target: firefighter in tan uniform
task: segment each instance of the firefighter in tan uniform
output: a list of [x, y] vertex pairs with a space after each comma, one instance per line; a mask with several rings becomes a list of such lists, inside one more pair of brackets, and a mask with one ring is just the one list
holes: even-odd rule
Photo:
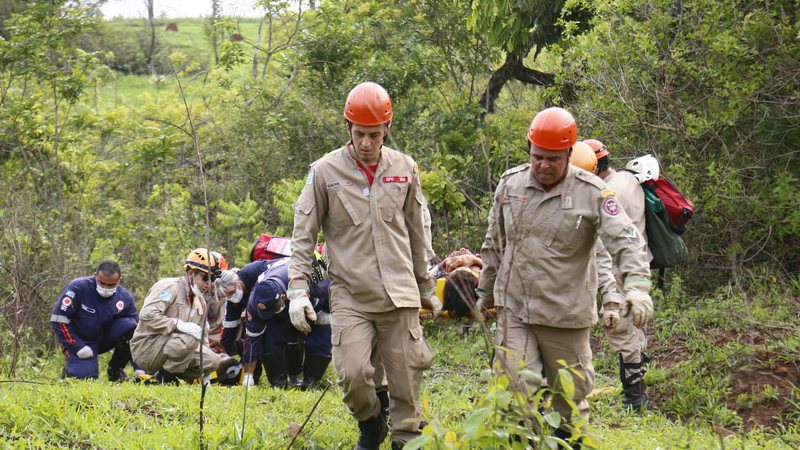
[[[553, 406], [567, 420], [572, 410], [564, 400], [559, 381], [560, 360], [564, 361], [581, 375], [573, 377], [575, 387], [572, 399], [584, 418], [589, 418], [587, 396], [593, 388], [594, 374], [590, 344], [590, 328], [597, 320], [596, 296], [597, 286], [594, 246], [599, 236], [619, 262], [619, 269], [625, 281], [625, 299], [622, 315], [631, 315], [639, 326], [651, 319], [653, 308], [649, 293], [649, 268], [642, 238], [610, 189], [597, 177], [569, 164], [570, 149], [576, 141], [577, 126], [571, 114], [560, 108], [547, 108], [536, 115], [528, 132], [531, 162], [506, 171], [496, 190], [485, 239], [481, 251], [483, 266], [477, 291], [482, 303], [493, 297], [497, 310], [497, 325], [495, 361], [505, 371], [517, 370], [521, 364], [534, 373], [546, 372], [549, 387], [554, 391]], [[538, 390], [537, 380], [518, 384], [519, 389]], [[557, 436], [568, 437], [569, 430], [556, 431]]]
[[330, 300], [334, 368], [343, 391], [343, 400], [358, 423], [360, 434], [356, 449], [378, 449], [387, 434], [387, 422], [375, 390], [372, 351], [377, 351], [384, 365], [389, 388], [393, 448], [399, 448], [420, 433], [419, 387], [423, 370], [430, 367], [433, 353], [423, 339], [418, 310], [421, 298], [433, 296], [434, 281], [426, 271], [426, 242], [423, 220], [424, 200], [416, 164], [410, 157], [383, 145], [391, 125], [392, 109], [388, 93], [379, 85], [366, 81], [349, 92], [344, 111], [351, 140], [343, 147], [331, 152], [312, 164], [305, 186], [295, 206], [295, 218], [292, 242], [293, 256], [289, 271], [290, 318], [298, 329], [306, 328], [305, 320], [315, 321], [315, 315], [308, 299], [308, 290], [313, 252], [319, 230], [323, 231], [329, 256]]
[[[218, 379], [237, 377], [241, 367], [232, 357], [212, 351], [208, 342], [207, 302], [217, 268], [213, 255], [206, 248], [198, 248], [189, 253], [185, 262], [186, 273], [183, 277], [167, 278], [158, 281], [149, 291], [140, 313], [140, 319], [130, 343], [133, 360], [146, 371], [155, 373], [155, 378], [162, 383], [178, 382], [178, 378], [191, 381], [217, 371]], [[203, 361], [200, 365], [201, 351]]]
[[[623, 403], [627, 408], [638, 410], [645, 406], [646, 398], [644, 381], [645, 365], [649, 360], [646, 354], [646, 332], [634, 324], [630, 317], [620, 317], [619, 312], [623, 303], [617, 287], [623, 283], [622, 274], [613, 264], [611, 257], [598, 241], [597, 265], [601, 275], [611, 273], [612, 277], [606, 277], [607, 281], [600, 283], [600, 291], [603, 304], [603, 327], [611, 349], [618, 353], [619, 374], [623, 389], [624, 398]], [[594, 139], [584, 141], [594, 153], [595, 164], [591, 166], [579, 163], [579, 166], [598, 175], [612, 189], [616, 192], [616, 196], [644, 241], [648, 262], [653, 258], [646, 244], [644, 193], [639, 181], [632, 173], [625, 171], [616, 171], [610, 166], [608, 149], [601, 141]]]

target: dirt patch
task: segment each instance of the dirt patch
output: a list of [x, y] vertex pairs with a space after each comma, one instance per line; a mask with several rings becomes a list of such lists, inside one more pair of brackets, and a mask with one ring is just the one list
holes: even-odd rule
[[[728, 408], [735, 411], [741, 417], [744, 430], [760, 427], [777, 430], [781, 424], [798, 420], [800, 413], [796, 405], [798, 388], [800, 384], [800, 358], [796, 358], [780, 349], [779, 345], [793, 330], [787, 327], [749, 327], [736, 331], [724, 330], [710, 330], [706, 335], [717, 349], [732, 346], [743, 351], [726, 350], [726, 353], [735, 355], [732, 360], [700, 366], [704, 372], [724, 377], [728, 387], [725, 402]], [[674, 336], [659, 346], [654, 345], [651, 349], [655, 365], [668, 371], [671, 367], [690, 361], [697, 361], [702, 357], [682, 344], [686, 340], [680, 336]], [[648, 391], [651, 409], [660, 410], [674, 418], [678, 417], [666, 409], [666, 404], [680, 393], [681, 381], [669, 380]]]
[[[791, 419], [792, 413], [797, 414], [797, 407], [791, 403], [793, 385], [800, 386], [800, 369], [796, 363], [775, 361], [768, 367], [757, 369], [735, 371], [731, 374], [730, 379], [733, 400], [728, 402], [728, 407], [736, 410], [742, 418], [747, 429], [759, 426], [770, 428], [774, 428], [782, 422]], [[753, 398], [752, 406], [741, 404], [735, 400], [740, 397]]]

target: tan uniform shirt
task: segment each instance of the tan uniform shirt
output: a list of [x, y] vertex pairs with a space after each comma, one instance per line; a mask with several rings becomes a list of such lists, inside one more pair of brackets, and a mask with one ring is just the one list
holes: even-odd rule
[[205, 328], [205, 337], [206, 347], [208, 343], [208, 327], [206, 317], [206, 304], [204, 299], [194, 299], [195, 303], [190, 305], [188, 297], [191, 290], [185, 277], [167, 278], [160, 280], [151, 287], [140, 312], [140, 319], [130, 343], [132, 349], [136, 348], [155, 336], [168, 335], [176, 331], [175, 319], [193, 323]]
[[[420, 293], [434, 287], [434, 281], [428, 274], [426, 268], [426, 241], [423, 222], [423, 208], [425, 203], [420, 184], [417, 166], [412, 158], [388, 147], [383, 146], [372, 186], [369, 185], [365, 175], [357, 166], [352, 147], [347, 146], [333, 151], [312, 164], [305, 186], [295, 206], [295, 218], [292, 242], [293, 256], [289, 270], [290, 288], [308, 288], [313, 252], [319, 230], [323, 230], [330, 263], [328, 269], [331, 282], [331, 308], [354, 308], [366, 312], [386, 312], [398, 307], [420, 307]], [[337, 289], [346, 289], [352, 296], [336, 296]], [[351, 297], [359, 300], [354, 304], [341, 304]]]
[[481, 255], [484, 264], [478, 287], [494, 293], [495, 305], [506, 307], [524, 323], [564, 328], [583, 328], [591, 326], [597, 319], [595, 299], [598, 285], [594, 246], [599, 236], [618, 262], [617, 266], [626, 277], [649, 278], [649, 265], [643, 250], [644, 242], [610, 189], [598, 177], [570, 165], [565, 180], [547, 192], [533, 176], [528, 163], [505, 172], [496, 191]]

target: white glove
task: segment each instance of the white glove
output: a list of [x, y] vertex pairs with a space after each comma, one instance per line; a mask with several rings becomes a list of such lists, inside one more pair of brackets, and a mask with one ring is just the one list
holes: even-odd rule
[[436, 319], [440, 316], [443, 308], [443, 305], [441, 301], [434, 293], [430, 293], [427, 298], [427, 299], [431, 306], [432, 310], [433, 318]]
[[199, 341], [202, 336], [202, 328], [198, 325], [194, 323], [186, 322], [176, 319], [176, 329], [183, 333], [188, 334], [194, 338]]
[[624, 306], [623, 315], [627, 317], [629, 314], [633, 314], [633, 322], [637, 327], [642, 328], [652, 319], [654, 307], [652, 300], [648, 293], [635, 286], [626, 286], [625, 304]]
[[291, 322], [296, 329], [307, 334], [312, 330], [307, 320], [316, 321], [317, 317], [307, 293], [304, 289], [299, 289], [295, 288], [288, 291], [287, 296], [290, 302], [289, 307], [289, 314]]
[[85, 346], [80, 349], [76, 354], [80, 359], [89, 359], [93, 357], [95, 355], [90, 347], [85, 345]]
[[330, 325], [330, 313], [322, 311], [321, 311], [317, 313], [316, 325]]
[[252, 373], [245, 373], [242, 382], [242, 386], [249, 388], [255, 385], [254, 377]]
[[616, 302], [609, 302], [603, 305], [603, 310], [602, 314], [603, 326], [608, 329], [616, 328], [620, 321], [620, 304]]

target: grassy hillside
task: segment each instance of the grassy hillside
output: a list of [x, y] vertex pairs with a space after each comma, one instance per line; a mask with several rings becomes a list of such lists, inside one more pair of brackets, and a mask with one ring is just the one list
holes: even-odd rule
[[[745, 295], [728, 290], [706, 299], [683, 299], [677, 279], [665, 295], [657, 295], [657, 318], [650, 337], [653, 362], [646, 378], [653, 401], [648, 412], [634, 415], [622, 409], [614, 356], [607, 348], [597, 328], [593, 340], [596, 351], [597, 393], [592, 398], [591, 434], [598, 440], [600, 448], [619, 449], [797, 448], [800, 443], [797, 406], [800, 393], [796, 363], [800, 340], [789, 316], [797, 312], [777, 306], [785, 294], [798, 298], [797, 290], [768, 289]], [[99, 381], [57, 380], [63, 358], [57, 355], [28, 363], [19, 378], [37, 383], [14, 382], [3, 385], [0, 395], [0, 443], [7, 448], [198, 448], [199, 385], [168, 386], [107, 383], [104, 374]], [[480, 374], [487, 366], [489, 354], [481, 336], [474, 331], [461, 335], [457, 322], [426, 323], [427, 338], [437, 355], [432, 369], [426, 372], [421, 396], [424, 416], [431, 424], [426, 433], [443, 436], [433, 448], [470, 448], [465, 419], [472, 414], [477, 400], [487, 394], [488, 383]], [[302, 423], [321, 392], [275, 391], [262, 383], [246, 393], [242, 388], [211, 387], [205, 399], [203, 440], [210, 448], [287, 448], [293, 423]], [[357, 428], [346, 412], [337, 387], [331, 387], [293, 448], [350, 449], [357, 438]], [[330, 369], [326, 378], [333, 384], [334, 377]], [[444, 445], [461, 439], [462, 444]], [[240, 435], [245, 414], [245, 432]], [[495, 448], [506, 448], [502, 440]]]

